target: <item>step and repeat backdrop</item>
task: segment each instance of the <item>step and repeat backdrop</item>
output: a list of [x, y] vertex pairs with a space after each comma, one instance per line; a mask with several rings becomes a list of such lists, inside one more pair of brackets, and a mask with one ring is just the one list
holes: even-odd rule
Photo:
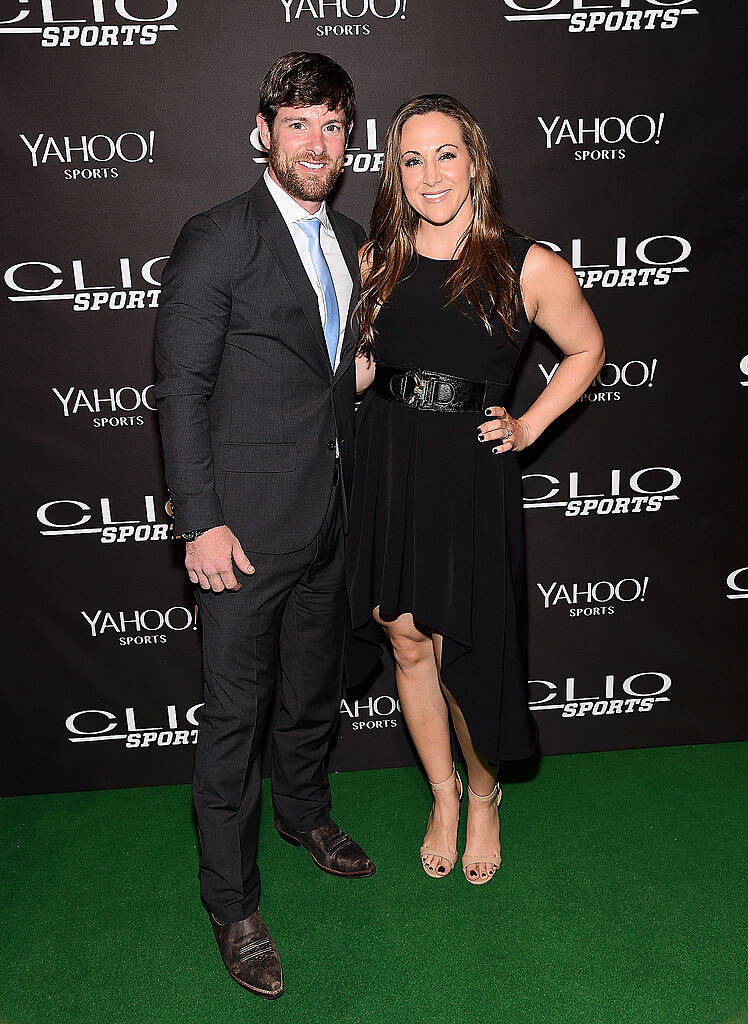
[[[748, 347], [738, 314], [743, 293], [745, 207], [737, 160], [742, 135], [737, 80], [746, 10], [737, 0], [264, 0], [210, 4], [190, 0], [1, 0], [0, 33], [5, 99], [0, 116], [5, 190], [1, 247], [5, 444], [5, 581], [4, 792], [15, 794], [189, 781], [201, 713], [200, 622], [182, 566], [183, 545], [171, 539], [153, 396], [152, 338], [161, 271], [182, 223], [193, 214], [247, 189], [263, 171], [266, 157], [253, 130], [259, 80], [272, 60], [293, 49], [325, 51], [346, 67], [357, 85], [358, 113], [335, 205], [366, 225], [374, 196], [387, 118], [404, 99], [425, 92], [450, 92], [469, 106], [487, 131], [500, 170], [506, 221], [561, 253], [570, 262], [606, 336], [608, 361], [583, 398], [523, 456], [530, 623], [530, 700], [546, 754], [745, 739], [744, 644], [748, 606], [748, 551], [742, 409], [748, 395]], [[389, 664], [368, 689], [350, 691], [341, 706], [333, 769], [361, 769], [413, 763]], [[511, 409], [521, 414], [555, 372], [561, 354], [537, 331], [524, 349]]]

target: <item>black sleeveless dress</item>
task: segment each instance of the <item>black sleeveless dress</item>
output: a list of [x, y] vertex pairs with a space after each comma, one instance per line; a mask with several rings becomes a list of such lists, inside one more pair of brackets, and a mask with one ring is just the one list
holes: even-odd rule
[[[492, 454], [496, 442], [478, 443], [477, 426], [486, 420], [484, 413], [420, 411], [382, 398], [369, 389], [359, 408], [347, 562], [353, 628], [347, 651], [348, 684], [361, 680], [378, 662], [385, 635], [370, 614], [377, 605], [383, 618], [410, 611], [416, 621], [443, 636], [442, 680], [463, 710], [475, 746], [491, 763], [528, 757], [536, 746], [537, 728], [528, 708], [526, 657], [526, 585], [521, 477], [515, 453]], [[399, 367], [430, 369], [477, 381], [510, 383], [518, 355], [531, 327], [522, 305], [512, 343], [500, 327], [490, 336], [479, 319], [444, 305], [443, 286], [453, 263], [419, 256], [379, 313], [376, 320], [376, 360]], [[507, 230], [507, 242], [517, 275], [532, 241]]]

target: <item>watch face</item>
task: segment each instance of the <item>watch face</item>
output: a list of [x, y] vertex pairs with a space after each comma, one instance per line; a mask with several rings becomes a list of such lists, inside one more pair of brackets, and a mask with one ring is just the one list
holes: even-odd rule
[[165, 506], [165, 510], [168, 515], [173, 518], [174, 514], [173, 507], [171, 499], [168, 499]]

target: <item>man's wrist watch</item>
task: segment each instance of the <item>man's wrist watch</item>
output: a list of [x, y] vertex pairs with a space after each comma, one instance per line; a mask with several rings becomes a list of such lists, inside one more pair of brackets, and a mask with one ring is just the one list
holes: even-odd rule
[[192, 531], [185, 531], [180, 535], [183, 540], [188, 541], [194, 541], [198, 537], [208, 531], [203, 529], [199, 529]]

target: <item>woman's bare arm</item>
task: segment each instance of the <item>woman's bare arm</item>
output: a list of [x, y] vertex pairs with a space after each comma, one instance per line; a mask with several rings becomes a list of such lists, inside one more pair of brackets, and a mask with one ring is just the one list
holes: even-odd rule
[[539, 245], [533, 245], [528, 252], [522, 272], [521, 286], [528, 319], [538, 325], [562, 351], [564, 357], [549, 383], [525, 413], [516, 420], [500, 407], [493, 408], [486, 413], [496, 418], [482, 424], [479, 431], [484, 441], [499, 442], [496, 453], [523, 449], [533, 442], [557, 418], [577, 401], [603, 366], [605, 355], [603, 336], [595, 317], [582, 293], [574, 271], [563, 258]]
[[550, 424], [578, 400], [603, 366], [605, 355], [603, 336], [595, 317], [582, 293], [575, 272], [563, 258], [541, 246], [533, 245], [528, 253], [523, 270], [522, 286], [528, 312], [534, 313], [534, 322], [545, 332], [564, 354], [564, 358], [546, 387], [521, 418], [529, 426], [531, 440], [535, 440]]

